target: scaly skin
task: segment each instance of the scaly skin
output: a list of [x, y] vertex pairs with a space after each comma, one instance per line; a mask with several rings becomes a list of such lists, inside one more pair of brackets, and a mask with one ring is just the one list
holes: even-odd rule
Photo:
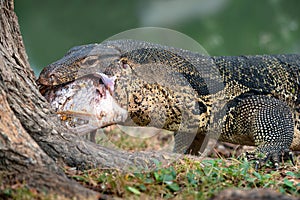
[[299, 109], [300, 93], [299, 89], [300, 55], [276, 55], [212, 57], [202, 55], [184, 50], [139, 41], [127, 40], [118, 41], [109, 41], [105, 43], [81, 46], [71, 49], [65, 57], [45, 68], [40, 75], [38, 83], [47, 89], [54, 85], [66, 84], [87, 74], [100, 73], [116, 77], [113, 96], [120, 106], [128, 111], [130, 117], [123, 123], [127, 125], [152, 126], [169, 130], [175, 132], [175, 151], [180, 152], [198, 153], [202, 144], [207, 141], [205, 136], [219, 137], [219, 140], [244, 145], [258, 146], [255, 153], [262, 153], [278, 165], [280, 154], [289, 153], [289, 149], [294, 150], [300, 150], [300, 138]]

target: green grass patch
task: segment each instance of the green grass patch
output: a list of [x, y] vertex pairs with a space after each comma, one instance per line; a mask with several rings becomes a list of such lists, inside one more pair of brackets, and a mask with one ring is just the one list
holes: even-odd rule
[[25, 184], [21, 184], [23, 185], [13, 186], [8, 186], [5, 188], [2, 187], [0, 190], [0, 199], [3, 200], [30, 200], [34, 199], [39, 200], [50, 200], [55, 199], [57, 198], [53, 195], [48, 195], [35, 191], [37, 190], [27, 188]]
[[[152, 171], [138, 172], [140, 173], [130, 172], [126, 172], [116, 169], [92, 169], [84, 171], [75, 170], [74, 168], [65, 168], [66, 174], [71, 178], [79, 182], [88, 188], [104, 194], [127, 199], [208, 199], [214, 195], [225, 189], [230, 188], [248, 189], [255, 188], [268, 188], [300, 198], [300, 173], [297, 166], [292, 166], [287, 163], [279, 171], [275, 171], [266, 166], [255, 172], [253, 163], [234, 159], [208, 159], [200, 161], [197, 158], [188, 156], [184, 158], [166, 166], [157, 161], [155, 163], [155, 167]], [[1, 185], [0, 192], [0, 199], [56, 199], [55, 197], [39, 193], [35, 190], [27, 188], [26, 183], [16, 183], [15, 185], [9, 186]]]
[[242, 189], [259, 188], [269, 188], [288, 194], [299, 197], [300, 189], [300, 185], [299, 181], [300, 173], [296, 171], [274, 171], [263, 168], [258, 172], [255, 171], [252, 164], [246, 161], [241, 161], [234, 159], [229, 160], [219, 159], [204, 160], [200, 162], [186, 157], [184, 160], [180, 160], [168, 166], [163, 166], [159, 163], [156, 163], [156, 168], [151, 171], [140, 173], [128, 173], [117, 170], [99, 169], [88, 170], [83, 172], [79, 171], [71, 171], [66, 170], [67, 174], [71, 177], [85, 185], [102, 193], [125, 198], [142, 198], [146, 197], [160, 199], [167, 199], [171, 198], [180, 199], [184, 198], [189, 199], [206, 199], [211, 197], [218, 192], [227, 188], [238, 188]]

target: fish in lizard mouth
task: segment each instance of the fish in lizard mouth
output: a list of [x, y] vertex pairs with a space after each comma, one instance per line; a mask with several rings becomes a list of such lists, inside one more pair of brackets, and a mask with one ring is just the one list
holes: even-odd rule
[[120, 107], [113, 97], [115, 77], [109, 77], [102, 73], [97, 73], [93, 74], [89, 74], [81, 77], [73, 81], [62, 84], [61, 85], [51, 86], [40, 85], [40, 91], [60, 118], [63, 125], [74, 132], [84, 135], [94, 130], [125, 121], [128, 117], [127, 110]]

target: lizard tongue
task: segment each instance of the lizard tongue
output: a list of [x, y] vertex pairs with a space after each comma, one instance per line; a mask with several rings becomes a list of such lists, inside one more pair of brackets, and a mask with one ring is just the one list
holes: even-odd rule
[[116, 78], [115, 76], [109, 77], [105, 74], [103, 73], [97, 73], [97, 75], [99, 75], [101, 79], [104, 84], [108, 89], [111, 94], [114, 92], [114, 87]]

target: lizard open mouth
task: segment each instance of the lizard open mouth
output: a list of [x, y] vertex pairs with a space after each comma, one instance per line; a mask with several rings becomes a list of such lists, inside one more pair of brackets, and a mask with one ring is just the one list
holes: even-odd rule
[[75, 80], [61, 85], [49, 87], [41, 86], [42, 90], [42, 93], [59, 116], [63, 125], [75, 132], [83, 135], [97, 129], [106, 127], [116, 123], [125, 121], [127, 117], [127, 111], [119, 106], [113, 97], [115, 77], [108, 77], [107, 75], [100, 73], [97, 73], [86, 75]]

